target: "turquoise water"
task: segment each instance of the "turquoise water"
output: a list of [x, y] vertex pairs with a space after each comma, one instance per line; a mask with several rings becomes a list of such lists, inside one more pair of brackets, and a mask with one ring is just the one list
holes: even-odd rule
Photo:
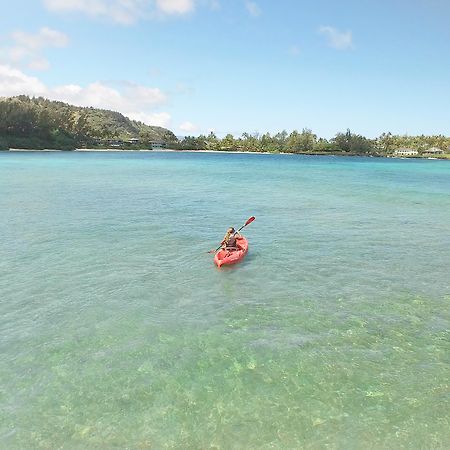
[[[434, 161], [266, 155], [151, 153], [0, 153], [0, 348], [0, 448], [11, 449], [98, 449], [102, 448], [157, 449], [323, 449], [407, 449], [450, 448], [449, 404], [450, 244], [450, 162]], [[257, 219], [245, 231], [251, 247], [245, 262], [233, 268], [216, 269], [207, 250], [215, 248], [229, 225], [240, 226], [253, 214]]]

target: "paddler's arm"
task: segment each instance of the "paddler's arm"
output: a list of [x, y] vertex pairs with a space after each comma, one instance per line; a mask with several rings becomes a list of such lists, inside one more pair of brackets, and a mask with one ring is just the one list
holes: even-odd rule
[[228, 237], [227, 234], [226, 234], [220, 244], [222, 246], [224, 246], [226, 244], [227, 238]]

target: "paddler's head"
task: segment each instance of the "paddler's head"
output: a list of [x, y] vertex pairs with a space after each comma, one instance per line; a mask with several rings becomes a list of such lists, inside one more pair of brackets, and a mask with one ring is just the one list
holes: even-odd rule
[[227, 231], [228, 234], [231, 234], [235, 232], [235, 229], [232, 227], [230, 227]]

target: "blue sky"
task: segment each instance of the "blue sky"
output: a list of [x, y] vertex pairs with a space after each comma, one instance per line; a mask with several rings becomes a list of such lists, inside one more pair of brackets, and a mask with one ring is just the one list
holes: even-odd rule
[[41, 95], [75, 104], [113, 109], [150, 124], [166, 126], [179, 135], [206, 133], [213, 129], [218, 135], [311, 128], [316, 134], [328, 138], [345, 128], [372, 138], [386, 131], [402, 134], [450, 134], [450, 3], [446, 0], [318, 0], [314, 1], [274, 0], [14, 0], [1, 5], [0, 26], [0, 96], [23, 94]]

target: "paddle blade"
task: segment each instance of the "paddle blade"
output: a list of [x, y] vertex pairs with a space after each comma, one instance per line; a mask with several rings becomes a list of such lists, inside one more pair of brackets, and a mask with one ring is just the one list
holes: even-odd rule
[[248, 225], [255, 220], [255, 218], [253, 215], [252, 218], [251, 216], [243, 226], [239, 228], [238, 232]]
[[247, 221], [244, 226], [246, 226], [253, 222], [255, 219], [255, 217], [253, 216], [251, 217], [247, 220]]
[[210, 253], [209, 254], [215, 253], [221, 249], [222, 247], [222, 243], [218, 248], [214, 249], [211, 250], [206, 253]]

